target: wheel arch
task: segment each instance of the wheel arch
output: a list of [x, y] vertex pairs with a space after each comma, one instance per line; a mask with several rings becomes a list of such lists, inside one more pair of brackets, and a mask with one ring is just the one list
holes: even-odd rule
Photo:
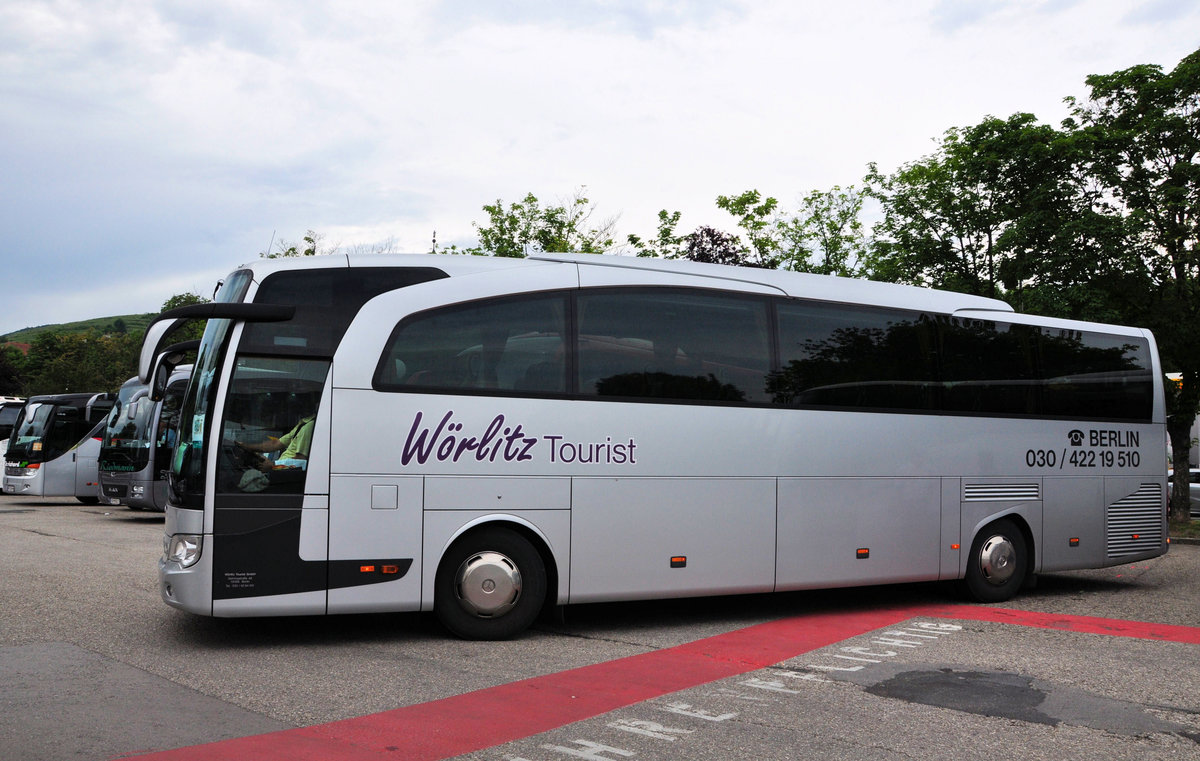
[[[550, 606], [557, 604], [559, 599], [559, 562], [552, 541], [543, 529], [531, 521], [521, 516], [507, 513], [478, 516], [465, 523], [449, 535], [438, 551], [436, 563], [431, 564], [435, 574], [440, 567], [447, 553], [456, 543], [486, 528], [500, 527], [514, 531], [530, 542], [540, 555], [545, 569], [547, 588], [545, 605]], [[433, 595], [428, 595], [429, 607], [424, 609], [431, 609], [433, 604]]]
[[977, 523], [968, 536], [963, 539], [962, 546], [965, 551], [961, 554], [959, 578], [965, 577], [967, 566], [970, 561], [970, 551], [979, 535], [993, 525], [1003, 520], [1007, 520], [1013, 523], [1021, 533], [1026, 544], [1027, 564], [1026, 573], [1030, 576], [1039, 570], [1040, 547], [1034, 536], [1029, 517], [1016, 508], [988, 516]]

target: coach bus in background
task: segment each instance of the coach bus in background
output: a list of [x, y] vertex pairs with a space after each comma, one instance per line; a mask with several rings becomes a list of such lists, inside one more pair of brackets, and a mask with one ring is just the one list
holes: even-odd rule
[[147, 331], [139, 363], [140, 379], [165, 378], [169, 365], [154, 361], [173, 328], [189, 318], [209, 318], [182, 408], [171, 473], [159, 589], [168, 605], [207, 616], [252, 616], [431, 610], [458, 637], [489, 639], [515, 636], [551, 605], [957, 579], [979, 601], [1008, 600], [1038, 573], [1119, 565], [1167, 552], [1164, 388], [1154, 337], [1143, 329], [1020, 315], [1000, 300], [898, 285], [778, 271], [616, 256], [545, 254], [522, 259], [422, 255], [256, 260], [226, 277], [214, 303], [165, 311]]
[[24, 398], [12, 396], [1, 396], [0, 401], [0, 458], [7, 449], [7, 443], [15, 423], [18, 419], [25, 402]]
[[101, 500], [97, 464], [104, 419], [114, 402], [114, 395], [107, 393], [68, 393], [29, 397], [9, 439], [9, 446], [5, 453], [4, 493], [10, 495], [46, 497], [57, 496], [74, 496], [83, 504], [96, 504]]
[[162, 397], [156, 401], [151, 399], [151, 385], [141, 383], [136, 376], [125, 383], [118, 392], [117, 401], [107, 419], [98, 460], [102, 496], [116, 500], [134, 510], [165, 510], [167, 489], [166, 474], [178, 430], [179, 407], [190, 375], [191, 365], [180, 365], [171, 373]]

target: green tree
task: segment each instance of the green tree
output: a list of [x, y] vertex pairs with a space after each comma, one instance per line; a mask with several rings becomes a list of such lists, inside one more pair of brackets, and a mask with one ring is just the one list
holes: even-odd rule
[[804, 272], [855, 276], [868, 248], [860, 217], [864, 195], [859, 189], [835, 187], [827, 191], [812, 191], [802, 201], [799, 211], [792, 213], [782, 211], [777, 200], [753, 188], [734, 196], [717, 196], [716, 206], [731, 214], [747, 243], [737, 236], [704, 226], [683, 237], [675, 234], [680, 212], [659, 211], [659, 228], [655, 238], [647, 243], [636, 236], [628, 236], [638, 255], [684, 258], [743, 266], [785, 269]]
[[627, 235], [627, 240], [638, 257], [650, 257], [666, 259], [683, 258], [685, 249], [684, 245], [686, 236], [680, 236], [675, 232], [681, 217], [681, 211], [669, 212], [664, 209], [658, 212], [658, 222], [655, 236], [650, 239], [644, 239], [634, 234]]
[[113, 392], [136, 371], [136, 361], [141, 341], [141, 334], [116, 334], [102, 335], [96, 331], [84, 333], [65, 334], [52, 331], [37, 336], [32, 344], [26, 361], [24, 395], [79, 392]]
[[12, 396], [21, 395], [24, 390], [24, 377], [25, 355], [15, 346], [0, 345], [0, 396]]
[[259, 253], [260, 257], [269, 259], [290, 257], [313, 256], [330, 254], [336, 252], [336, 247], [332, 248], [323, 247], [324, 235], [309, 229], [299, 243], [290, 244], [282, 238], [275, 246], [275, 251], [269, 250]]
[[736, 218], [736, 224], [746, 233], [749, 243], [744, 260], [745, 264], [767, 268], [777, 268], [782, 260], [779, 240], [775, 234], [778, 227], [776, 220], [778, 201], [772, 197], [763, 198], [759, 191], [752, 189], [735, 196], [717, 196], [716, 205]]
[[861, 216], [865, 193], [852, 185], [844, 190], [838, 185], [827, 191], [812, 190], [802, 201], [800, 211], [792, 217], [786, 216], [776, 221], [776, 233], [780, 241], [780, 265], [783, 269], [820, 274], [856, 277], [868, 253], [868, 242], [862, 225]]
[[[210, 303], [209, 299], [193, 292], [186, 292], [171, 296], [163, 303], [161, 311], [165, 311], [179, 307], [199, 304]], [[183, 325], [173, 336], [173, 341], [178, 342], [202, 338], [207, 320], [190, 320], [188, 324]]]
[[1154, 331], [1166, 368], [1182, 372], [1182, 383], [1168, 394], [1168, 432], [1172, 446], [1175, 477], [1171, 510], [1172, 520], [1187, 520], [1187, 475], [1191, 444], [1189, 431], [1200, 409], [1200, 253], [1200, 49], [1186, 57], [1168, 74], [1156, 65], [1140, 65], [1106, 75], [1094, 75], [1087, 78], [1091, 98], [1083, 103], [1070, 98], [1074, 116], [1064, 126], [1075, 130], [1090, 147], [1090, 171], [1112, 198], [1118, 215], [1131, 232], [1147, 286], [1142, 292], [1140, 319]]
[[[596, 206], [584, 196], [582, 187], [567, 204], [556, 206], [543, 206], [533, 193], [528, 193], [523, 200], [506, 206], [502, 200], [482, 207], [490, 221], [485, 225], [475, 224], [480, 246], [464, 249], [465, 253], [506, 257], [523, 257], [531, 253], [546, 252], [603, 253], [613, 248], [612, 232], [616, 220], [607, 220], [594, 227], [589, 226]], [[452, 246], [448, 251], [458, 250]]]

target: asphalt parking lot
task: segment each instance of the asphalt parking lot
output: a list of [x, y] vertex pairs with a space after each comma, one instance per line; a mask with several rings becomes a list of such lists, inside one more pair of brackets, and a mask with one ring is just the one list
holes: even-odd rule
[[162, 516], [59, 500], [0, 498], [0, 759], [224, 758], [313, 759], [704, 759], [913, 758], [1200, 759], [1200, 546], [1178, 544], [1163, 558], [1100, 570], [1041, 576], [1037, 588], [1000, 607], [965, 605], [946, 585], [929, 584], [747, 597], [581, 606], [511, 642], [479, 643], [451, 639], [430, 616], [412, 614], [296, 619], [213, 620], [180, 614], [159, 601], [154, 566], [161, 549]]

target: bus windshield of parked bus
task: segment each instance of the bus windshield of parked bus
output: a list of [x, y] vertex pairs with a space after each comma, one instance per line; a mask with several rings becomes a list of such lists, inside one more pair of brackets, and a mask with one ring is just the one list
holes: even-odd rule
[[107, 419], [99, 457], [99, 469], [106, 471], [139, 471], [147, 465], [149, 460], [150, 435], [149, 431], [156, 405], [148, 397], [148, 388], [144, 385], [127, 383], [118, 394], [118, 399]]
[[88, 433], [92, 426], [81, 409], [72, 406], [32, 402], [25, 409], [25, 414], [10, 440], [9, 448], [6, 454], [6, 459], [32, 462], [45, 462], [56, 458], [66, 452]]

